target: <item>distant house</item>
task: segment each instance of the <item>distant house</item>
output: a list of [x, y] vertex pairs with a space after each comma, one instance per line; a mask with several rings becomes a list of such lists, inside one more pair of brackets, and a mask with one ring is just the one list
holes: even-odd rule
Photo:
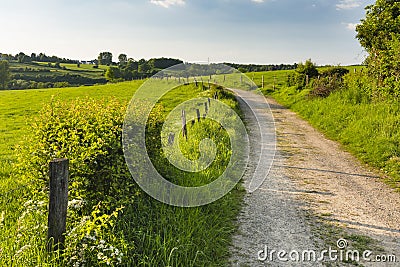
[[96, 64], [95, 60], [91, 60], [89, 61], [81, 61], [81, 64], [86, 64], [95, 65]]

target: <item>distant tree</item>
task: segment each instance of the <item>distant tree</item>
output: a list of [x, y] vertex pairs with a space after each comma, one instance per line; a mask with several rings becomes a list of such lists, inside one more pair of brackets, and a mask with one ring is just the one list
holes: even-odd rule
[[1, 87], [2, 89], [6, 89], [7, 82], [9, 81], [10, 77], [9, 62], [4, 60], [2, 61], [0, 61], [0, 81]]
[[29, 57], [22, 52], [20, 52], [20, 53], [16, 55], [16, 57], [19, 63], [25, 63], [27, 60], [28, 62], [27, 57]]
[[151, 68], [160, 69], [165, 69], [175, 65], [183, 63], [184, 62], [178, 59], [166, 58], [153, 58], [149, 60], [148, 63]]
[[112, 57], [113, 57], [111, 52], [101, 52], [98, 57], [98, 63], [101, 65], [108, 65], [108, 66], [112, 64]]
[[115, 82], [123, 81], [124, 71], [119, 68], [114, 66], [110, 66], [105, 73], [105, 76], [108, 81]]
[[318, 76], [318, 71], [315, 64], [309, 59], [310, 60], [306, 60], [306, 61], [304, 64], [301, 62], [297, 65], [296, 72], [300, 74], [308, 75], [309, 78], [312, 78]]
[[146, 73], [150, 71], [151, 69], [151, 68], [147, 61], [142, 61], [142, 64], [141, 61], [139, 61], [138, 70], [139, 73]]
[[129, 58], [126, 65], [126, 69], [131, 71], [136, 70], [137, 72], [138, 68], [138, 61], [137, 63], [134, 59], [130, 58]]
[[121, 65], [125, 65], [127, 61], [127, 55], [125, 54], [121, 54], [118, 56], [119, 64]]

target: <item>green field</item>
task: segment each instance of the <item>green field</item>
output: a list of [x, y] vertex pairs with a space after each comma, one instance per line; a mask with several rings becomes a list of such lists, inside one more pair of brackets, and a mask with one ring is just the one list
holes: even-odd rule
[[57, 67], [55, 63], [41, 62], [35, 62], [37, 61], [21, 63], [14, 61], [10, 61], [11, 81], [9, 84], [9, 89], [18, 89], [47, 88], [85, 85], [104, 84], [107, 82], [104, 75], [109, 66], [103, 66], [101, 65], [94, 69], [94, 65], [88, 64], [80, 64], [79, 68], [76, 64], [66, 64], [62, 63]]
[[[0, 91], [0, 116], [1, 148], [0, 167], [1, 171], [0, 192], [2, 199], [0, 204], [1, 216], [0, 222], [4, 230], [0, 236], [0, 264], [6, 266], [68, 266], [81, 260], [73, 256], [85, 251], [86, 265], [107, 266], [107, 261], [111, 261], [111, 265], [117, 264], [122, 257], [124, 265], [157, 266], [216, 266], [227, 265], [229, 239], [236, 227], [234, 222], [241, 205], [242, 190], [238, 187], [230, 194], [214, 203], [198, 208], [181, 208], [165, 205], [149, 197], [137, 188], [134, 196], [128, 195], [124, 197], [124, 191], [109, 196], [91, 192], [82, 192], [76, 189], [73, 174], [72, 176], [70, 198], [85, 196], [86, 203], [96, 204], [96, 194], [102, 199], [102, 203], [92, 208], [91, 204], [77, 213], [69, 210], [68, 237], [69, 246], [66, 253], [73, 258], [66, 260], [56, 254], [46, 254], [46, 209], [47, 193], [40, 193], [42, 186], [46, 186], [33, 169], [33, 174], [22, 174], [19, 165], [21, 158], [16, 156], [14, 148], [21, 143], [32, 147], [34, 151], [38, 151], [50, 144], [45, 139], [29, 139], [33, 135], [41, 131], [39, 125], [33, 131], [31, 126], [35, 118], [40, 117], [39, 123], [53, 123], [51, 118], [41, 111], [44, 106], [52, 107], [51, 113], [56, 112], [54, 126], [58, 128], [57, 123], [77, 123], [85, 127], [86, 120], [99, 119], [94, 123], [102, 128], [103, 116], [109, 116], [107, 105], [125, 106], [143, 81], [137, 81], [101, 86], [36, 90]], [[213, 96], [214, 86], [211, 92], [202, 90], [191, 85], [183, 86], [167, 94], [160, 102], [161, 108], [157, 120], [161, 119], [179, 102], [199, 96]], [[195, 158], [198, 151], [192, 149], [191, 141], [196, 145], [204, 137], [202, 132], [215, 132], [219, 125], [206, 120], [189, 129], [191, 133], [191, 139], [183, 148], [185, 155]], [[212, 166], [210, 170], [202, 174], [186, 176], [188, 180], [193, 178], [194, 184], [205, 183], [221, 171], [223, 164]], [[75, 229], [87, 229], [95, 229], [99, 239], [92, 241], [85, 237], [80, 241]], [[157, 165], [161, 171], [173, 171], [161, 157], [158, 146], [149, 149], [155, 152]], [[225, 137], [223, 133], [215, 135], [215, 142], [223, 148], [230, 143], [218, 139]], [[230, 97], [222, 101], [238, 111], [237, 103]], [[83, 215], [90, 216], [93, 225], [87, 223], [82, 226]], [[109, 250], [113, 246], [124, 254], [110, 254]], [[79, 141], [66, 150], [81, 149]], [[53, 134], [62, 136], [64, 133], [49, 129]], [[221, 160], [225, 161], [228, 153], [224, 151]], [[123, 113], [116, 113], [119, 121], [123, 117]], [[80, 171], [73, 163], [72, 172]], [[124, 204], [122, 212], [118, 210], [119, 204]], [[28, 144], [26, 140], [36, 140], [36, 143]], [[87, 252], [81, 244], [89, 246]], [[30, 162], [29, 153], [24, 159]], [[105, 253], [100, 260], [98, 253]], [[51, 155], [44, 152], [46, 159]], [[75, 163], [73, 153], [70, 159]], [[72, 111], [78, 107], [79, 113]], [[171, 175], [171, 180], [178, 176]], [[100, 238], [107, 243], [100, 243]], [[108, 198], [116, 200], [108, 202]]]

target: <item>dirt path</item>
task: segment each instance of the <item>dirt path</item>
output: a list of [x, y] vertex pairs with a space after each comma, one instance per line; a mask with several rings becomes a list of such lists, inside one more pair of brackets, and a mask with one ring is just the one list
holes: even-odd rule
[[[336, 240], [343, 238], [349, 239], [349, 249], [359, 249], [361, 254], [366, 248], [372, 251], [372, 260], [376, 254], [397, 255], [397, 263], [383, 263], [360, 261], [364, 266], [399, 266], [400, 256], [400, 195], [384, 184], [376, 173], [369, 170], [350, 154], [346, 152], [336, 143], [327, 139], [294, 113], [278, 104], [273, 99], [268, 99], [275, 121], [278, 138], [277, 154], [270, 173], [267, 178], [258, 190], [245, 196], [245, 205], [239, 218], [239, 233], [234, 236], [231, 261], [233, 266], [320, 266], [322, 262], [283, 262], [276, 259], [260, 261], [257, 254], [267, 246], [269, 250], [301, 251], [308, 250], [320, 251], [336, 244]], [[242, 103], [242, 109], [244, 110], [251, 140], [259, 140], [259, 133], [252, 130], [258, 127], [254, 115], [248, 107]], [[244, 179], [246, 184], [254, 172], [260, 145], [253, 141], [251, 145], [250, 166]], [[241, 98], [253, 101], [265, 101], [261, 96], [257, 98], [250, 92], [237, 91]], [[341, 262], [331, 262], [325, 260], [322, 265], [334, 265], [341, 266], [345, 264]]]

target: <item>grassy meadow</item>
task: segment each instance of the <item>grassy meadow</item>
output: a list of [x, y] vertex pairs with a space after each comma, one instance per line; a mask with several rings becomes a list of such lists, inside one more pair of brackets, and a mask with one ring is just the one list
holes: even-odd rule
[[[154, 200], [125, 178], [127, 173], [119, 140], [124, 114], [124, 108], [143, 81], [134, 81], [100, 86], [35, 90], [0, 91], [0, 130], [1, 134], [0, 181], [0, 223], [4, 230], [0, 236], [0, 264], [4, 266], [144, 266], [216, 266], [227, 265], [230, 237], [236, 228], [235, 219], [240, 209], [243, 191], [239, 186], [226, 196], [214, 203], [196, 208], [182, 208], [166, 205]], [[47, 197], [46, 164], [52, 155], [70, 158], [71, 183], [69, 201], [66, 246], [64, 255], [46, 252]], [[199, 152], [189, 143], [196, 145], [205, 137], [203, 133], [210, 133], [217, 146], [223, 150], [219, 157], [222, 162], [227, 160], [229, 156], [225, 133], [219, 131], [219, 125], [207, 120], [188, 127], [192, 137], [183, 148], [185, 155], [195, 159]], [[164, 96], [155, 112], [156, 125], [160, 125], [168, 112], [179, 102], [198, 97], [213, 96], [216, 89], [204, 90], [191, 85], [183, 85]], [[187, 175], [183, 178], [193, 180], [192, 184], [202, 184], [221, 173], [221, 167], [213, 164], [206, 173]], [[112, 182], [122, 181], [122, 187], [116, 184], [111, 185], [109, 193], [98, 191], [104, 181], [94, 168], [98, 165], [104, 166], [98, 171], [107, 171]], [[161, 171], [174, 171], [162, 159], [158, 145], [150, 148]], [[239, 112], [237, 104], [227, 92], [220, 100]], [[30, 152], [21, 157], [17, 154], [23, 151], [15, 146], [28, 146]], [[102, 146], [106, 149], [117, 149], [113, 155], [104, 154]], [[158, 126], [152, 130], [152, 134], [159, 134]], [[62, 131], [60, 127], [73, 127], [68, 131]], [[107, 127], [110, 123], [114, 125], [110, 132]], [[93, 177], [100, 180], [90, 181]], [[86, 144], [90, 145], [85, 151]]]

